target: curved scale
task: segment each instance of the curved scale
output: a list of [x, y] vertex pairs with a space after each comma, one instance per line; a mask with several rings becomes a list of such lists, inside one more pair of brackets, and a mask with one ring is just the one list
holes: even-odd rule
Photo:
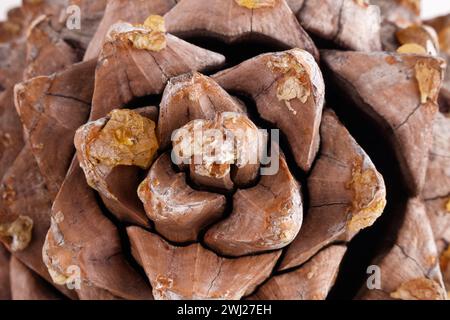
[[340, 46], [355, 51], [381, 51], [381, 39], [380, 32], [381, 26], [380, 9], [376, 6], [367, 4], [363, 1], [347, 0], [287, 0], [289, 5], [298, 18], [300, 23], [305, 30], [320, 37], [334, 42]]
[[170, 156], [166, 153], [154, 162], [147, 177], [141, 184], [138, 190], [138, 194], [144, 205], [148, 217], [154, 221], [156, 230], [169, 240], [177, 242], [185, 242], [197, 240], [199, 231], [219, 218], [225, 210], [226, 200], [224, 196], [212, 193], [197, 191], [188, 186], [184, 173], [176, 173], [172, 168]]
[[130, 238], [133, 255], [145, 270], [153, 289], [153, 294], [156, 300], [195, 300], [199, 299], [236, 300], [253, 292], [257, 286], [269, 277], [275, 264], [281, 253], [280, 251], [256, 256], [233, 259], [222, 258], [210, 251], [205, 249], [199, 244], [193, 244], [187, 247], [176, 247], [169, 244], [156, 235], [136, 227], [129, 227], [127, 231]]
[[16, 110], [20, 117], [32, 151], [49, 190], [54, 198], [59, 190], [73, 157], [74, 150], [73, 141], [76, 129], [88, 120], [90, 109], [90, 103], [94, 89], [94, 77], [96, 62], [94, 60], [74, 65], [63, 71], [49, 76], [39, 76], [15, 86], [15, 98]]
[[299, 184], [291, 174], [283, 156], [279, 157], [279, 171], [273, 176], [269, 175], [263, 176], [257, 186], [249, 189], [240, 190], [233, 196], [233, 211], [229, 217], [210, 228], [206, 234], [204, 240], [207, 245], [221, 254], [229, 256], [239, 256], [283, 248], [293, 241], [300, 229], [302, 222], [302, 202]]
[[255, 294], [249, 297], [252, 300], [325, 300], [329, 292], [333, 286], [337, 276], [342, 259], [347, 249], [344, 245], [333, 245], [323, 249], [302, 266], [295, 270], [279, 275], [274, 276], [257, 290]]
[[438, 110], [437, 103], [438, 95], [444, 74], [444, 63], [442, 59], [425, 55], [411, 54], [398, 54], [382, 52], [365, 53], [358, 52], [324, 51], [322, 55], [324, 63], [330, 70], [338, 86], [352, 99], [356, 106], [373, 119], [384, 131], [385, 137], [393, 144], [404, 177], [411, 194], [418, 195], [423, 187], [428, 159], [428, 151], [431, 145], [433, 120]]
[[34, 20], [28, 31], [27, 38], [27, 66], [24, 72], [24, 80], [28, 80], [37, 76], [50, 75], [54, 72], [62, 70], [79, 61], [76, 50], [69, 45], [62, 37], [61, 31], [54, 27], [52, 24], [51, 18], [43, 15]]
[[348, 241], [362, 229], [371, 226], [381, 215], [386, 204], [386, 191], [384, 181], [367, 155], [351, 136], [332, 111], [326, 110], [323, 117], [321, 130], [322, 146], [316, 164], [308, 179], [308, 183], [310, 206], [301, 231], [286, 252], [279, 269], [283, 270], [298, 266], [306, 261], [327, 245], [336, 241]]
[[306, 50], [318, 59], [318, 51], [310, 37], [302, 28], [294, 15], [284, 0], [271, 0], [262, 5], [258, 5], [256, 0], [252, 6], [251, 1], [231, 0], [184, 0], [180, 2], [165, 15], [168, 32], [172, 33], [181, 37], [199, 36], [203, 35], [217, 37], [224, 41], [231, 43], [246, 38], [260, 39], [281, 45], [286, 48], [300, 48]]
[[[86, 177], [88, 184], [100, 193], [105, 204], [120, 220], [139, 224], [144, 226], [148, 225], [148, 220], [145, 216], [144, 211], [135, 191], [140, 181], [140, 169], [148, 169], [151, 165], [158, 149], [158, 144], [155, 132], [155, 123], [150, 119], [146, 117], [146, 110], [154, 108], [150, 107], [134, 111], [125, 109], [113, 110], [108, 117], [87, 123], [78, 129], [75, 135], [75, 146], [77, 150], [77, 157]], [[127, 180], [127, 184], [122, 183]]]
[[[120, 21], [127, 21], [131, 23], [140, 23], [146, 19], [149, 15], [163, 15], [176, 4], [176, 0], [162, 0], [140, 1], [118, 0], [108, 0], [103, 17], [90, 42], [85, 53], [84, 60], [96, 59], [100, 53], [106, 37], [111, 26]], [[96, 3], [101, 1], [93, 1]]]
[[92, 107], [91, 119], [95, 120], [104, 116], [113, 109], [121, 107], [129, 102], [134, 98], [155, 94], [161, 94], [170, 78], [192, 71], [204, 71], [219, 66], [225, 62], [225, 56], [203, 49], [164, 32], [164, 25], [159, 26], [160, 30], [154, 34], [147, 27], [139, 25], [135, 26], [128, 23], [120, 23], [112, 26], [108, 35], [108, 39], [103, 46], [100, 55], [96, 72], [95, 83], [95, 88]]
[[211, 188], [223, 191], [231, 191], [235, 186], [244, 187], [254, 182], [259, 174], [260, 165], [266, 141], [266, 136], [260, 132], [256, 126], [245, 114], [230, 112], [217, 113], [213, 120], [195, 120], [176, 130], [173, 139], [173, 154], [176, 161], [181, 167], [189, 166], [190, 178], [197, 185], [202, 188]]
[[429, 219], [440, 257], [440, 263], [447, 291], [450, 292], [450, 213], [450, 171], [448, 163], [450, 158], [450, 119], [443, 114], [439, 113], [435, 120], [433, 129], [434, 137], [434, 141], [429, 153], [429, 160], [425, 185], [422, 194], [428, 218]]
[[186, 74], [170, 79], [164, 91], [160, 107], [157, 132], [159, 143], [163, 149], [170, 145], [172, 133], [192, 120], [201, 119], [205, 119], [212, 120], [219, 112], [244, 112], [244, 108], [239, 101], [232, 97], [224, 90], [212, 79], [199, 73], [195, 72]]
[[75, 158], [64, 182], [52, 207], [51, 222], [44, 245], [37, 251], [42, 253], [40, 261], [44, 261], [47, 270], [46, 274], [50, 274], [54, 283], [64, 286], [73, 274], [73, 268], [79, 268], [81, 275], [81, 288], [77, 292], [80, 298], [87, 297], [94, 299], [118, 297], [124, 299], [133, 299], [137, 300], [152, 299], [151, 290], [146, 282], [132, 267], [128, 262], [124, 254], [118, 230], [104, 214], [98, 204], [93, 190], [87, 185], [83, 172]]
[[59, 295], [50, 288], [46, 282], [15, 257], [11, 257], [10, 264], [11, 292], [11, 296], [13, 300], [59, 300], [63, 297]]
[[293, 152], [297, 165], [305, 171], [309, 171], [319, 147], [319, 130], [324, 100], [325, 86], [321, 71], [311, 55], [304, 50], [294, 49], [284, 52], [264, 54], [246, 61], [235, 67], [225, 70], [214, 75], [213, 79], [226, 90], [242, 93], [248, 95], [254, 99], [258, 112], [263, 119], [272, 123], [285, 134]]
[[[0, 237], [4, 244], [8, 247], [10, 251], [15, 251], [14, 256], [27, 266], [46, 280], [51, 282], [51, 279], [42, 260], [42, 247], [48, 230], [50, 225], [50, 212], [52, 204], [52, 197], [45, 185], [45, 181], [40, 173], [39, 168], [29, 146], [27, 146], [21, 152], [3, 178], [0, 185], [0, 195], [2, 195], [2, 201], [0, 201], [0, 229], [4, 230], [4, 223], [10, 226], [7, 237]], [[54, 286], [68, 297], [73, 298], [77, 297], [75, 293], [62, 286]]]
[[358, 299], [367, 300], [377, 299], [386, 300], [398, 299], [407, 300], [446, 300], [446, 292], [442, 280], [442, 276], [439, 266], [438, 254], [434, 239], [432, 230], [426, 216], [425, 209], [422, 202], [418, 198], [413, 198], [408, 200], [405, 210], [403, 220], [398, 232], [395, 242], [387, 251], [376, 257], [376, 264], [381, 272], [380, 276], [381, 282], [381, 288], [369, 290], [366, 286], [362, 287], [358, 295]]

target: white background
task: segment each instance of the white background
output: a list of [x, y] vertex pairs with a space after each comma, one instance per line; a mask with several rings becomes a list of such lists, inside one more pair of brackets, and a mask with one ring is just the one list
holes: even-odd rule
[[[425, 19], [433, 17], [438, 15], [442, 15], [450, 13], [450, 0], [422, 0], [422, 8], [423, 16]], [[0, 20], [4, 20], [6, 15], [7, 10], [15, 6], [18, 6], [21, 2], [21, 0], [0, 0]]]

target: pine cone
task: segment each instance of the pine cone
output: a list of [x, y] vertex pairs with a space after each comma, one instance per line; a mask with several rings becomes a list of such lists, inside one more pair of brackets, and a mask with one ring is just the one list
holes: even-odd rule
[[[450, 208], [449, 135], [450, 75], [444, 73], [450, 56], [450, 19], [444, 17], [421, 23], [419, 1], [401, 0], [292, 0], [155, 0], [151, 1], [29, 0], [10, 12], [7, 21], [0, 24], [0, 241], [0, 299], [290, 299], [446, 299], [450, 284]], [[81, 29], [72, 27], [79, 14]]]

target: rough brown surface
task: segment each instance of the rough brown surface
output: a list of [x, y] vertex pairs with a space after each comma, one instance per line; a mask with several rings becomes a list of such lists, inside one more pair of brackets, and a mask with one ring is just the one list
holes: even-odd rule
[[[20, 154], [4, 176], [0, 189], [0, 194], [3, 195], [0, 209], [2, 213], [0, 220], [2, 223], [11, 222], [22, 216], [28, 217], [32, 221], [33, 225], [31, 239], [30, 243], [22, 250], [15, 252], [14, 255], [42, 277], [52, 281], [42, 260], [42, 249], [50, 223], [51, 196], [45, 186], [45, 183], [29, 147], [27, 146], [22, 150]], [[60, 287], [65, 293], [73, 297], [73, 295]], [[8, 239], [2, 239], [7, 242], [5, 243], [8, 247]], [[26, 180], [26, 184], [21, 182]]]
[[286, 252], [279, 269], [283, 270], [298, 266], [306, 262], [320, 250], [331, 243], [341, 241], [349, 241], [359, 230], [371, 226], [381, 214], [386, 204], [386, 192], [383, 179], [365, 153], [339, 121], [333, 111], [325, 110], [321, 131], [322, 147], [318, 156], [318, 160], [308, 180], [310, 207], [300, 232]]
[[272, 277], [269, 281], [262, 285], [250, 299], [271, 300], [325, 300], [335, 281], [339, 268], [340, 263], [346, 251], [346, 247], [341, 245], [334, 245], [324, 249], [303, 265], [294, 271]]
[[418, 198], [409, 200], [405, 209], [405, 214], [403, 222], [399, 230], [397, 238], [392, 246], [384, 255], [379, 257], [375, 263], [381, 269], [381, 288], [370, 290], [363, 288], [359, 296], [360, 299], [377, 299], [430, 300], [441, 300], [446, 299], [446, 294], [442, 281], [442, 276], [439, 267], [439, 258], [431, 227], [426, 218], [425, 208], [422, 202]]
[[[306, 171], [310, 169], [319, 145], [319, 129], [324, 101], [324, 85], [322, 75], [311, 55], [302, 50], [294, 49], [285, 52], [261, 55], [245, 62], [233, 68], [225, 70], [213, 76], [213, 79], [225, 89], [250, 96], [255, 100], [257, 110], [261, 118], [272, 123], [286, 135], [298, 166]], [[248, 80], [243, 82], [243, 78]]]
[[450, 270], [449, 265], [450, 257], [449, 253], [450, 235], [450, 173], [448, 164], [448, 160], [450, 156], [450, 132], [449, 128], [450, 124], [450, 119], [442, 114], [438, 114], [437, 118], [434, 125], [434, 142], [431, 148], [426, 180], [423, 195], [426, 210], [435, 238], [440, 259], [440, 265], [447, 291], [450, 292]]
[[344, 0], [288, 0], [287, 2], [293, 11], [297, 16], [301, 24], [307, 31], [324, 39], [334, 42], [342, 47], [356, 51], [381, 51], [380, 16], [379, 8], [373, 5], [367, 5], [364, 1]]
[[24, 72], [24, 80], [30, 79], [37, 76], [50, 74], [56, 71], [62, 70], [75, 63], [79, 60], [76, 49], [72, 47], [62, 38], [61, 33], [57, 28], [51, 18], [46, 16], [39, 16], [31, 25], [27, 35], [27, 53], [26, 62], [27, 66]]
[[[370, 53], [326, 51], [323, 55], [324, 61], [331, 70], [338, 83], [352, 99], [356, 105], [386, 130], [386, 138], [391, 140], [394, 146], [408, 186], [412, 194], [419, 194], [424, 184], [429, 149], [432, 138], [432, 123], [437, 110], [437, 101], [439, 90], [442, 84], [444, 68], [444, 61], [432, 57], [416, 55], [398, 55], [386, 53]], [[424, 84], [420, 82], [426, 78], [428, 82]], [[352, 71], [356, 69], [360, 70], [357, 74]], [[395, 101], [389, 98], [396, 95]]]
[[442, 300], [450, 290], [450, 208], [448, 157], [450, 93], [445, 61], [450, 62], [449, 16], [421, 22], [419, 0], [234, 0], [22, 0], [22, 5], [9, 11], [0, 28], [0, 299], [31, 300], [68, 299], [94, 300], [213, 299], [283, 300], [366, 299]]
[[105, 115], [110, 111], [129, 102], [134, 98], [154, 94], [160, 94], [164, 89], [166, 83], [170, 78], [191, 71], [200, 71], [219, 66], [224, 62], [224, 56], [193, 45], [171, 35], [167, 35], [167, 47], [160, 52], [136, 49], [126, 40], [113, 37], [103, 45], [97, 66], [91, 119], [95, 120]]
[[2, 90], [0, 90], [0, 138], [0, 178], [4, 175], [8, 168], [20, 152], [24, 144], [22, 135], [22, 131], [19, 118], [14, 108], [14, 84], [22, 79], [21, 75], [23, 71], [25, 63], [25, 48], [23, 42], [17, 42], [13, 42], [0, 46], [0, 55], [2, 58], [0, 64], [0, 86]]
[[173, 131], [196, 119], [204, 119], [213, 120], [217, 112], [243, 112], [243, 106], [212, 79], [199, 73], [190, 73], [188, 74], [173, 78], [169, 81], [164, 91], [161, 103], [158, 124], [158, 139], [162, 148], [167, 148], [170, 144]]
[[[137, 299], [151, 299], [151, 293], [145, 282], [132, 268], [123, 256], [119, 236], [116, 228], [102, 213], [97, 203], [93, 192], [86, 183], [83, 173], [75, 159], [71, 167], [52, 208], [52, 225], [49, 231], [43, 251], [44, 262], [51, 273], [54, 281], [64, 284], [68, 277], [67, 273], [71, 265], [81, 268], [83, 285], [78, 293], [81, 299], [86, 296], [94, 297], [93, 291], [100, 290], [105, 292], [104, 298], [115, 296], [122, 298]], [[72, 197], [73, 190], [77, 190], [77, 198]], [[73, 210], [74, 206], [78, 210]]]
[[108, 2], [103, 17], [85, 53], [84, 60], [88, 60], [96, 58], [100, 53], [107, 34], [112, 25], [120, 21], [124, 21], [136, 24], [141, 23], [149, 16], [153, 14], [156, 15], [164, 15], [169, 9], [175, 5], [176, 0], [163, 0], [141, 1], [113, 0]]
[[186, 177], [184, 173], [178, 173], [173, 170], [170, 157], [167, 153], [158, 158], [153, 164], [146, 179], [143, 181], [138, 190], [139, 196], [145, 207], [147, 215], [155, 222], [156, 230], [170, 240], [177, 242], [196, 241], [200, 231], [206, 226], [219, 219], [225, 210], [226, 198], [222, 195], [206, 192], [198, 191], [190, 187], [186, 182]]
[[[447, 62], [447, 66], [450, 62], [450, 15], [445, 15], [447, 16], [442, 16], [429, 21], [425, 21], [426, 24], [432, 26], [436, 30], [438, 37], [439, 42], [441, 49], [441, 55]], [[445, 76], [445, 80], [440, 94], [441, 96], [440, 104], [441, 110], [448, 113], [450, 110], [450, 68], [447, 68]]]
[[205, 1], [197, 0], [180, 1], [171, 11], [166, 14], [168, 32], [184, 37], [204, 35], [217, 37], [226, 42], [230, 43], [245, 37], [270, 41], [278, 44], [286, 48], [303, 48], [317, 58], [319, 53], [313, 42], [301, 26], [284, 0], [271, 1], [271, 5], [254, 8], [250, 8], [235, 1], [209, 0], [205, 6]]
[[[158, 147], [155, 130], [155, 123], [144, 115], [131, 110], [113, 110], [107, 117], [94, 122], [90, 122], [78, 129], [75, 135], [75, 146], [77, 150], [77, 158], [84, 172], [89, 185], [99, 192], [107, 208], [121, 221], [135, 223], [147, 227], [148, 223], [135, 191], [140, 182], [140, 169], [145, 170], [149, 168], [155, 157]], [[127, 181], [130, 186], [124, 186], [122, 181]]]
[[157, 236], [136, 227], [128, 228], [134, 256], [146, 271], [152, 285], [154, 298], [159, 300], [202, 299], [224, 299], [235, 300], [249, 294], [262, 282], [268, 277], [280, 254], [279, 252], [256, 256], [236, 259], [229, 259], [221, 258], [197, 244], [186, 247], [173, 247]]
[[95, 61], [75, 65], [64, 71], [47, 77], [43, 76], [34, 78], [17, 86], [15, 90], [16, 98], [16, 108], [21, 120], [40, 170], [53, 197], [55, 197], [62, 183], [70, 163], [74, 150], [72, 143], [75, 130], [87, 120], [90, 110], [90, 103], [93, 93], [93, 81]]
[[239, 190], [233, 195], [233, 210], [230, 216], [209, 229], [205, 236], [205, 243], [216, 251], [223, 255], [232, 256], [239, 256], [283, 248], [296, 237], [301, 227], [303, 216], [300, 186], [290, 172], [284, 158], [280, 155], [279, 164], [279, 169], [276, 175], [263, 176], [258, 184], [254, 188]]
[[0, 300], [7, 300], [11, 299], [10, 273], [9, 266], [10, 256], [6, 249], [1, 245], [0, 248]]
[[11, 291], [12, 299], [17, 300], [56, 300], [60, 299], [59, 295], [51, 289], [47, 283], [32, 271], [29, 269], [16, 258], [12, 257], [10, 261], [10, 271]]

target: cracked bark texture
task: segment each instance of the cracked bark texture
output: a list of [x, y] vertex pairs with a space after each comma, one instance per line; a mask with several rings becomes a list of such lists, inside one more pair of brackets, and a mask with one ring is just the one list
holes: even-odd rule
[[287, 4], [284, 0], [275, 0], [273, 6], [251, 9], [234, 1], [210, 0], [206, 6], [204, 1], [198, 0], [181, 1], [165, 15], [168, 32], [172, 33], [181, 37], [204, 36], [216, 37], [228, 43], [234, 42], [243, 38], [249, 38], [277, 43], [285, 48], [300, 48], [309, 52], [318, 59], [318, 51], [310, 37], [302, 28]]
[[15, 24], [19, 31], [10, 43], [3, 43], [0, 48], [2, 59], [0, 67], [0, 87], [4, 89], [0, 91], [0, 99], [2, 107], [0, 111], [0, 135], [1, 139], [0, 148], [0, 178], [12, 163], [24, 146], [22, 132], [17, 126], [19, 118], [14, 108], [14, 85], [25, 79], [40, 75], [48, 75], [60, 70], [76, 62], [78, 58], [73, 48], [66, 43], [61, 37], [61, 28], [56, 19], [64, 5], [65, 1], [44, 1], [35, 4], [26, 0], [21, 8], [13, 9], [10, 13], [9, 22]]
[[443, 114], [438, 114], [437, 118], [434, 125], [434, 141], [430, 151], [430, 158], [427, 171], [427, 175], [424, 189], [422, 194], [430, 223], [433, 230], [434, 236], [441, 261], [441, 270], [443, 274], [447, 292], [450, 292], [450, 269], [448, 266], [449, 257], [447, 252], [450, 244], [450, 169], [448, 164], [450, 157], [450, 119]]
[[[322, 121], [321, 132], [322, 145], [318, 155], [318, 159], [307, 181], [309, 192], [309, 206], [303, 226], [298, 235], [286, 251], [279, 268], [285, 270], [299, 266], [309, 260], [323, 248], [332, 243], [348, 241], [360, 230], [373, 224], [381, 214], [384, 208], [386, 192], [383, 178], [377, 171], [368, 156], [350, 135], [331, 110], [326, 110]], [[358, 175], [365, 176], [365, 182], [352, 183]]]
[[[427, 56], [413, 55], [402, 55], [387, 53], [371, 53], [324, 51], [323, 56], [325, 64], [332, 72], [338, 86], [351, 98], [355, 105], [372, 118], [379, 126], [385, 130], [385, 137], [393, 144], [408, 187], [412, 195], [418, 195], [423, 187], [428, 159], [428, 153], [432, 136], [432, 126], [435, 115], [438, 110], [437, 103], [437, 95], [442, 84], [444, 69], [444, 60]], [[424, 102], [418, 80], [417, 65], [422, 62], [429, 64], [431, 69], [436, 70], [436, 77], [432, 82], [432, 87], [437, 88]], [[359, 70], [357, 74], [353, 72], [355, 68]], [[395, 101], [390, 98], [396, 96]]]
[[[46, 188], [44, 180], [28, 145], [21, 152], [7, 172], [4, 176], [0, 186], [0, 192], [3, 200], [0, 204], [0, 209], [2, 213], [0, 217], [1, 223], [10, 222], [16, 219], [20, 216], [28, 216], [33, 222], [32, 239], [26, 250], [22, 251], [14, 252], [14, 256], [20, 260], [42, 277], [51, 282], [47, 269], [42, 260], [42, 250], [47, 232], [50, 226], [50, 210], [52, 202], [51, 196]], [[63, 287], [59, 285], [58, 289], [70, 297], [76, 297]]]
[[104, 15], [108, 0], [99, 0], [95, 1], [85, 0], [69, 0], [66, 9], [62, 14], [65, 21], [74, 22], [70, 20], [71, 16], [74, 12], [72, 6], [77, 6], [80, 10], [80, 19], [81, 29], [74, 28], [73, 30], [66, 28], [61, 29], [62, 38], [68, 42], [75, 45], [75, 47], [79, 48], [81, 52], [86, 50], [98, 28], [101, 21]]
[[391, 248], [384, 254], [379, 257], [372, 263], [380, 268], [381, 274], [381, 288], [374, 289], [370, 289], [363, 287], [358, 297], [365, 300], [378, 299], [408, 299], [441, 300], [446, 299], [446, 294], [443, 283], [442, 276], [439, 266], [439, 258], [431, 227], [426, 215], [425, 208], [420, 199], [414, 198], [409, 200], [405, 209], [404, 217], [396, 238]]
[[192, 71], [203, 71], [222, 65], [225, 59], [222, 55], [200, 48], [171, 35], [167, 35], [167, 49], [157, 52], [136, 49], [132, 47], [126, 41], [116, 40], [105, 43], [100, 54], [95, 79], [95, 88], [90, 119], [95, 120], [104, 116], [113, 109], [123, 106], [134, 98], [162, 93], [168, 80], [173, 77]]
[[[38, 97], [34, 96], [31, 100], [36, 99], [42, 99], [40, 105], [27, 101], [37, 108], [33, 110], [21, 110], [24, 122], [29, 121], [31, 132], [25, 133], [24, 137], [28, 139], [32, 134], [32, 140], [23, 147], [19, 142], [14, 146], [22, 149], [10, 166], [3, 177], [1, 188], [4, 201], [0, 205], [3, 212], [2, 219], [7, 221], [22, 216], [30, 217], [33, 222], [32, 240], [26, 251], [14, 252], [14, 256], [48, 282], [53, 282], [42, 260], [42, 248], [50, 223], [50, 207], [59, 187], [52, 182], [54, 172], [47, 170], [50, 160], [45, 158], [42, 153], [43, 143], [35, 140], [35, 124], [38, 128], [37, 135], [42, 134], [42, 130], [48, 130], [50, 126], [43, 129], [42, 123], [36, 124], [31, 113], [35, 112], [40, 113], [48, 102], [43, 96]], [[36, 81], [42, 85], [35, 94], [39, 96], [39, 90], [47, 90], [51, 93], [46, 97], [61, 98], [66, 98], [64, 91], [76, 90], [78, 94], [87, 92], [89, 88], [76, 88], [75, 82], [68, 83], [67, 79], [55, 83], [51, 82], [52, 77], [47, 78], [47, 85], [43, 84], [46, 75], [50, 75], [70, 66], [79, 60], [74, 48], [66, 43], [62, 38], [61, 26], [55, 17], [59, 14], [62, 7], [61, 3], [53, 2], [49, 4], [43, 1], [44, 11], [38, 9], [40, 5], [36, 6], [27, 4], [22, 7], [30, 25], [29, 32], [18, 38], [17, 43], [21, 44], [10, 58], [22, 61], [14, 64], [19, 70], [15, 71], [16, 82], [37, 76], [43, 76]], [[20, 95], [20, 85], [13, 92], [12, 82], [10, 91], [14, 93], [14, 103], [20, 113], [20, 105], [22, 101]], [[76, 298], [76, 294], [63, 286], [56, 284], [57, 289], [70, 298]], [[65, 102], [58, 101], [58, 107], [48, 107], [47, 112], [53, 116], [58, 117], [57, 108]], [[60, 183], [67, 169], [63, 163], [63, 172], [55, 173], [60, 175]], [[62, 118], [64, 113], [58, 113], [63, 124], [67, 120]], [[59, 141], [52, 136], [52, 143]], [[42, 63], [55, 55], [48, 63]], [[57, 156], [54, 150], [50, 156]], [[64, 154], [63, 150], [58, 147], [52, 147], [58, 149]], [[17, 118], [17, 113], [9, 110]], [[50, 143], [48, 137], [44, 143]], [[10, 148], [6, 154], [15, 148]], [[91, 97], [85, 98], [90, 102]], [[69, 142], [68, 149], [72, 149]], [[43, 176], [41, 170], [46, 171]], [[39, 17], [38, 13], [44, 14]], [[86, 121], [81, 118], [80, 122]]]
[[361, 4], [353, 0], [289, 0], [288, 4], [296, 15], [301, 25], [309, 32], [321, 38], [331, 41], [344, 48], [355, 51], [381, 51], [380, 12], [378, 6]]
[[85, 61], [97, 58], [101, 51], [107, 34], [111, 26], [116, 23], [122, 21], [126, 21], [135, 24], [143, 23], [146, 18], [151, 15], [164, 15], [172, 7], [176, 4], [177, 0], [163, 0], [141, 1], [115, 0], [107, 2], [105, 10], [100, 23], [88, 46], [84, 56]]
[[235, 300], [251, 293], [265, 279], [269, 276], [281, 252], [277, 251], [271, 253], [234, 259], [228, 259], [220, 257], [210, 251], [205, 249], [199, 244], [194, 244], [187, 247], [174, 247], [155, 235], [136, 227], [131, 227], [127, 229], [130, 238], [133, 254], [137, 260], [144, 268], [153, 288], [153, 294], [156, 300], [205, 299], [216, 299], [220, 300], [227, 299]]
[[25, 45], [21, 39], [20, 42], [14, 42], [7, 44], [3, 44], [0, 48], [0, 55], [2, 58], [0, 64], [0, 86], [2, 89], [0, 92], [0, 102], [1, 106], [0, 111], [0, 134], [1, 138], [0, 147], [0, 179], [4, 175], [6, 171], [20, 152], [24, 145], [20, 120], [14, 108], [14, 85], [21, 80], [21, 75], [25, 66]]
[[[317, 65], [309, 54], [302, 50], [294, 49], [283, 52], [263, 54], [248, 60], [236, 66], [213, 75], [213, 79], [226, 90], [249, 96], [254, 100], [259, 116], [275, 126], [285, 135], [289, 143], [289, 147], [293, 154], [298, 167], [307, 172], [310, 170], [319, 146], [319, 130], [323, 107], [325, 102], [324, 95], [324, 82], [322, 74]], [[305, 93], [293, 97], [289, 96], [289, 92], [295, 91], [296, 85], [292, 88], [289, 83], [292, 79], [304, 77], [310, 78], [299, 86], [306, 89]], [[242, 81], [243, 77], [248, 81]], [[282, 96], [287, 92], [288, 96]]]
[[[0, 249], [0, 299], [46, 300], [51, 299], [113, 300], [188, 299], [264, 299], [323, 300], [341, 293], [341, 279], [359, 288], [358, 278], [345, 274], [349, 262], [364, 267], [354, 251], [371, 231], [384, 246], [372, 263], [381, 267], [381, 290], [370, 290], [365, 285], [358, 294], [358, 299], [444, 299], [450, 282], [448, 139], [448, 118], [438, 112], [437, 102], [440, 89], [441, 112], [447, 112], [447, 82], [443, 81], [443, 60], [429, 56], [380, 52], [382, 48], [395, 51], [399, 43], [395, 32], [420, 21], [415, 0], [373, 0], [371, 6], [356, 0], [165, 0], [143, 1], [108, 0], [24, 0], [22, 7], [9, 11], [7, 21], [0, 23]], [[234, 156], [228, 177], [219, 176], [221, 166], [212, 165], [213, 181], [229, 182], [225, 189], [201, 178], [197, 171], [171, 162], [171, 133], [200, 118], [206, 123], [231, 112], [235, 119], [245, 118], [255, 128], [282, 129], [279, 159], [280, 169], [275, 176], [261, 175], [258, 169], [267, 169], [265, 164], [239, 170]], [[117, 166], [103, 178], [117, 198], [113, 201], [90, 186], [75, 154], [74, 132], [86, 122], [102, 129], [117, 109], [125, 109], [154, 121], [160, 148], [147, 168]], [[385, 136], [376, 137], [393, 145], [409, 192], [390, 199], [414, 198], [390, 205], [387, 220], [393, 229], [385, 233], [379, 227], [387, 222], [382, 216], [386, 203], [386, 190], [392, 189], [393, 177], [380, 175], [388, 172], [370, 146], [339, 109], [356, 107], [366, 113]], [[32, 221], [31, 240], [26, 248], [17, 251], [8, 227], [16, 221]], [[130, 148], [138, 139], [130, 126], [115, 131], [111, 138]], [[80, 6], [82, 30], [69, 30], [65, 20], [70, 17], [68, 5]], [[341, 106], [328, 105], [325, 110], [325, 91], [337, 91], [349, 99]], [[428, 22], [441, 34], [448, 22], [444, 18]], [[81, 287], [69, 290], [74, 270], [80, 272]], [[323, 66], [318, 66], [319, 47], [338, 49], [322, 51]], [[139, 219], [129, 219], [132, 210], [139, 208]], [[244, 139], [246, 152], [254, 141]], [[445, 52], [445, 38], [439, 37]], [[342, 122], [330, 108], [335, 108]]]
[[313, 257], [302, 265], [293, 271], [274, 276], [261, 286], [258, 289], [253, 295], [248, 298], [251, 300], [325, 300], [330, 290], [333, 286], [339, 270], [339, 266], [346, 251], [346, 246], [342, 245], [333, 245], [324, 248]]
[[[130, 299], [152, 299], [151, 292], [144, 280], [140, 276], [131, 266], [124, 257], [117, 229], [108, 218], [104, 216], [95, 197], [94, 193], [86, 183], [83, 173], [76, 160], [74, 160], [69, 170], [66, 178], [52, 207], [52, 224], [47, 236], [46, 242], [43, 248], [43, 259], [48, 269], [52, 272], [54, 280], [66, 279], [61, 283], [65, 284], [70, 266], [78, 266], [82, 273], [82, 287], [77, 293], [81, 300], [94, 297], [105, 299], [125, 298]], [[72, 197], [75, 184], [77, 192], [77, 198]]]
[[90, 102], [93, 96], [95, 61], [85, 62], [69, 68], [65, 71], [48, 76], [40, 76], [17, 85], [15, 89], [17, 111], [20, 117], [39, 168], [54, 199], [62, 183], [74, 153], [73, 141], [75, 130], [87, 120], [90, 110]]

